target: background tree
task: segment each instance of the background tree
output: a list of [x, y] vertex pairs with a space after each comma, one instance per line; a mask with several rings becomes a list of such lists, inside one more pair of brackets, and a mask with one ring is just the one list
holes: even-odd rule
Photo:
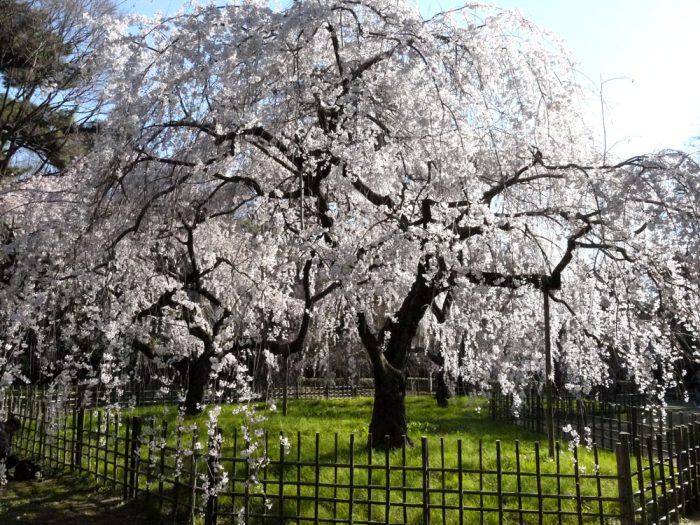
[[117, 8], [111, 0], [1, 0], [0, 5], [0, 77], [2, 84], [2, 94], [0, 98], [0, 179], [22, 175], [26, 176], [36, 171], [56, 171], [65, 168], [69, 160], [88, 148], [102, 104], [97, 95], [99, 76], [92, 59], [104, 35], [97, 22], [103, 17], [114, 15]]

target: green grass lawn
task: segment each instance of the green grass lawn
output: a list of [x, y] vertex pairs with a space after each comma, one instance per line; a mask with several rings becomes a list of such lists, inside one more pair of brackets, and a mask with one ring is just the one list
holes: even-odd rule
[[[272, 462], [257, 472], [258, 485], [247, 490], [254, 496], [249, 499], [249, 523], [276, 523], [276, 517], [297, 515], [324, 520], [348, 520], [350, 514], [360, 522], [371, 519], [383, 524], [386, 520], [386, 501], [390, 502], [389, 523], [421, 523], [425, 482], [428, 486], [432, 523], [457, 523], [460, 516], [458, 509], [461, 502], [464, 523], [499, 523], [499, 506], [507, 523], [539, 523], [539, 509], [549, 512], [561, 510], [566, 513], [561, 523], [578, 523], [577, 513], [581, 512], [585, 521], [598, 521], [588, 514], [616, 512], [617, 481], [613, 477], [616, 470], [614, 455], [600, 450], [596, 467], [594, 452], [579, 448], [577, 463], [564, 443], [555, 461], [547, 458], [546, 438], [519, 427], [490, 421], [486, 399], [461, 397], [451, 400], [449, 409], [438, 409], [434, 398], [412, 397], [407, 399], [408, 432], [414, 446], [388, 453], [373, 451], [367, 446], [367, 430], [372, 408], [372, 398], [307, 401], [290, 401], [287, 416], [257, 407], [268, 419], [256, 424], [260, 446], [253, 455], [260, 458], [265, 450]], [[219, 420], [223, 438], [223, 458], [240, 457], [244, 444], [241, 427], [244, 418], [229, 406], [223, 408]], [[228, 496], [219, 497], [220, 508], [234, 512], [242, 510], [246, 461], [222, 461], [229, 477]], [[139, 408], [130, 413], [143, 417], [145, 433], [150, 434], [148, 419], [168, 420], [173, 429], [178, 410], [173, 406]], [[206, 450], [206, 414], [185, 418], [183, 427], [195, 427]], [[180, 434], [181, 447], [192, 448], [192, 431], [188, 429]], [[280, 463], [280, 433], [287, 437], [291, 446]], [[185, 455], [181, 480], [187, 478], [193, 465]], [[282, 511], [279, 507], [280, 475], [284, 478]], [[555, 515], [544, 515], [544, 523], [560, 523]], [[167, 443], [172, 447], [179, 438], [170, 431]], [[195, 467], [201, 474], [206, 468], [205, 456]], [[269, 510], [263, 506], [262, 492], [269, 495]], [[535, 447], [538, 441], [545, 441], [537, 456]], [[355, 439], [351, 459], [350, 435]], [[353, 505], [349, 505], [351, 478]], [[421, 437], [428, 439], [424, 453]], [[535, 475], [538, 470], [541, 474], [539, 485]], [[500, 447], [500, 460], [497, 454], [497, 441]]]
[[[420, 436], [426, 436], [430, 438], [450, 437], [475, 440], [481, 439], [485, 442], [493, 442], [497, 439], [504, 441], [524, 440], [533, 441], [542, 437], [516, 426], [494, 422], [488, 416], [488, 402], [485, 398], [461, 396], [451, 400], [448, 408], [440, 409], [433, 398], [425, 396], [407, 397], [406, 403], [409, 438], [420, 443]], [[256, 426], [272, 433], [284, 432], [289, 435], [299, 432], [304, 436], [312, 436], [318, 432], [325, 436], [336, 433], [346, 437], [354, 433], [358, 443], [367, 439], [373, 400], [369, 397], [324, 400], [289, 400], [288, 413], [285, 417], [278, 406], [273, 412], [262, 402], [253, 405], [257, 413], [265, 417], [265, 421]], [[141, 407], [133, 410], [128, 414], [174, 421], [178, 411], [175, 405]], [[232, 435], [234, 430], [239, 429], [244, 419], [241, 414], [235, 414], [236, 406], [231, 405], [223, 407], [219, 420], [224, 435]], [[185, 417], [185, 425], [197, 423], [201, 434], [206, 432], [207, 412], [194, 417]]]

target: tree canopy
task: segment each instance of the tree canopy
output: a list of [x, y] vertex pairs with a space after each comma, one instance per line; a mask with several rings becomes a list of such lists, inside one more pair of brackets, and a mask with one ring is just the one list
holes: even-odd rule
[[[375, 410], [370, 430], [399, 444], [407, 430], [403, 404], [406, 362], [411, 352], [439, 349], [446, 370], [483, 386], [496, 382], [513, 393], [544, 380], [542, 293], [551, 297], [555, 353], [571, 392], [585, 392], [610, 380], [612, 359], [646, 392], [664, 392], [680, 354], [673, 326], [698, 335], [698, 165], [680, 152], [663, 152], [607, 163], [585, 123], [572, 64], [557, 42], [515, 12], [468, 6], [424, 20], [409, 4], [373, 0], [336, 0], [322, 3], [296, 2], [277, 12], [260, 2], [204, 7], [166, 19], [144, 20], [137, 29], [107, 24], [110, 41], [100, 60], [110, 76], [102, 95], [112, 110], [92, 149], [51, 192], [71, 199], [51, 201], [64, 224], [48, 229], [57, 252], [40, 261], [27, 261], [27, 278], [17, 287], [45, 286], [40, 312], [69, 311], [59, 327], [74, 368], [88, 368], [82, 339], [100, 340], [97, 372], [105, 382], [116, 381], [135, 353], [164, 362], [186, 357], [189, 368], [188, 410], [199, 408], [207, 381], [228, 366], [243, 385], [246, 358], [254, 348], [274, 357], [340, 352], [348, 342], [365, 347], [375, 378]], [[47, 183], [31, 182], [12, 195], [18, 207]], [[57, 327], [49, 320], [32, 323], [39, 333], [56, 335]], [[458, 366], [457, 351], [463, 346], [468, 356]]]

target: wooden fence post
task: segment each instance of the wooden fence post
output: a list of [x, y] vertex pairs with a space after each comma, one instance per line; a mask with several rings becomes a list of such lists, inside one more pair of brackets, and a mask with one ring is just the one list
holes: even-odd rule
[[40, 418], [37, 423], [39, 427], [38, 430], [38, 455], [41, 461], [45, 460], [44, 459], [45, 451], [45, 445], [47, 440], [46, 431], [46, 400], [44, 395], [42, 395], [41, 401], [37, 417]]
[[698, 474], [700, 471], [700, 467], [698, 464], [700, 457], [697, 450], [698, 441], [698, 433], [700, 430], [697, 419], [694, 417], [689, 429], [689, 450], [690, 456], [689, 460], [690, 464], [690, 491], [692, 499], [692, 509], [698, 509], [698, 498], [700, 491], [700, 486], [698, 482]]
[[160, 444], [159, 463], [157, 473], [158, 471], [158, 497], [159, 513], [162, 513], [163, 505], [164, 477], [166, 461], [165, 454], [165, 444], [167, 443], [168, 429], [168, 424], [166, 420], [163, 420], [161, 425]]
[[577, 430], [581, 438], [583, 438], [585, 433], [584, 428], [586, 427], [585, 410], [586, 409], [585, 404], [581, 399], [576, 399], [577, 423]]
[[214, 434], [209, 436], [208, 447], [208, 478], [210, 490], [207, 499], [205, 518], [205, 525], [217, 525], [218, 504], [217, 487], [219, 478], [218, 474], [219, 464], [219, 457], [221, 449], [221, 437], [222, 433], [221, 429], [217, 427]]
[[616, 445], [617, 470], [620, 508], [620, 521], [621, 525], [635, 525], [635, 516], [633, 492], [631, 475], [630, 456], [629, 434], [622, 431], [619, 435], [620, 440]]
[[[278, 497], [278, 517], [279, 523], [284, 523], [284, 516], [285, 512], [284, 503], [284, 483], [285, 467], [284, 469], [285, 449], [284, 442], [285, 438], [283, 432], [280, 432], [279, 464], [279, 474]], [[336, 451], [337, 449], [337, 433], [336, 435]], [[215, 521], [212, 525], [216, 525]]]
[[[126, 425], [124, 438], [123, 457], [123, 469], [122, 473], [123, 475], [122, 479], [123, 489], [123, 500], [128, 500], [130, 492], [129, 487], [129, 477], [130, 453], [131, 418], [126, 418]], [[115, 449], [117, 449], [117, 442], [115, 439]], [[115, 473], [116, 471], [116, 464], [115, 466]]]
[[[247, 455], [246, 456], [244, 466], [244, 498], [243, 519], [243, 523], [249, 523], [250, 509], [250, 479], [251, 475], [250, 462], [251, 458]], [[245, 445], [246, 454], [250, 450], [251, 444], [249, 438], [246, 438]], [[351, 480], [351, 486], [352, 484], [352, 478]]]
[[[353, 521], [354, 517], [353, 513], [354, 495], [354, 484], [355, 462], [354, 433], [350, 433], [349, 452], [349, 483], [348, 506], [349, 525], [353, 525]], [[300, 441], [298, 441], [299, 445], [298, 450], [300, 449]]]
[[141, 418], [134, 416], [132, 421], [131, 444], [130, 470], [129, 477], [130, 497], [133, 498], [137, 497], [139, 478], [140, 449], [141, 429]]
[[[646, 489], [644, 477], [645, 470], [644, 465], [644, 459], [643, 444], [639, 438], [635, 438], [634, 445], [636, 460], [637, 484], [639, 492], [640, 522], [642, 525], [646, 525], [648, 523], [647, 510], [647, 500], [645, 492]], [[649, 466], [653, 469], [653, 465]]]
[[421, 444], [422, 468], [422, 499], [423, 519], [422, 521], [423, 525], [430, 525], [430, 494], [429, 492], [430, 488], [429, 484], [430, 480], [429, 471], [429, 464], [428, 441], [426, 437], [421, 437]]
[[82, 470], [82, 452], [83, 440], [84, 418], [84, 408], [80, 407], [77, 416], [77, 421], [74, 423], [75, 427], [75, 450], [74, 465], [79, 471]]
[[199, 457], [198, 448], [199, 433], [197, 428], [193, 428], [191, 435], [191, 444], [190, 455], [191, 459], [189, 475], [190, 489], [190, 506], [189, 510], [191, 518], [191, 522], [195, 524], [195, 518], [197, 487], [197, 462]]
[[282, 413], [285, 417], [287, 415], [288, 389], [288, 364], [289, 352], [283, 356], [283, 378], [284, 376], [283, 387]]
[[503, 505], [504, 501], [503, 494], [503, 477], [502, 472], [501, 449], [501, 444], [500, 440], [496, 440], [496, 464], [497, 486], [498, 510], [499, 516], [498, 521], [499, 525], [503, 525]]

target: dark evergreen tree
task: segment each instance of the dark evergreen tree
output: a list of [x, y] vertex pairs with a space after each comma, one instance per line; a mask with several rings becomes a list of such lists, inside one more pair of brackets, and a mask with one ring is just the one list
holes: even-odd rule
[[103, 37], [102, 29], [86, 21], [114, 11], [112, 0], [0, 0], [0, 152], [0, 180], [41, 172], [56, 173], [64, 169], [69, 161], [89, 147], [102, 105], [94, 94], [99, 73], [88, 66], [90, 57], [95, 53]]

